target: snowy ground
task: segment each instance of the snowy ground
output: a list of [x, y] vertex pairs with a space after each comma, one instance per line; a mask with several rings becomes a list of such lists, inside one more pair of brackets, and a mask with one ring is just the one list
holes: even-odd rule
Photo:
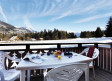
[[[27, 43], [105, 43], [112, 42], [112, 37], [103, 37], [101, 38], [79, 38], [73, 39], [59, 40], [49, 40], [35, 41], [12, 41], [14, 42], [6, 41], [0, 41], [0, 43], [4, 44], [9, 43], [16, 43], [20, 44], [24, 43], [28, 44]], [[54, 45], [31, 45], [30, 49], [31, 47], [31, 49], [34, 48], [54, 48], [55, 46], [55, 48], [58, 46]], [[23, 46], [10, 46], [4, 47], [6, 46], [0, 46], [1, 51], [3, 49], [19, 49], [17, 48], [21, 49], [19, 48], [24, 49], [27, 47]], [[76, 45], [64, 45], [60, 46], [65, 48], [68, 47], [75, 47], [78, 45], [74, 44]], [[110, 48], [110, 45], [99, 45], [99, 47], [103, 47]], [[84, 44], [82, 45], [85, 46]]]

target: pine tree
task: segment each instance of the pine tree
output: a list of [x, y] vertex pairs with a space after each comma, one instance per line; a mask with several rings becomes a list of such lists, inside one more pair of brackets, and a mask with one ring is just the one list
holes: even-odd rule
[[53, 38], [54, 40], [58, 40], [58, 29], [54, 29], [53, 34]]
[[66, 35], [67, 37], [66, 33], [67, 35], [66, 31], [61, 31], [61, 39], [66, 39], [67, 38]]
[[48, 39], [51, 40], [53, 39], [52, 30], [48, 30]]
[[69, 38], [77, 38], [77, 36], [72, 32], [73, 33], [69, 33]]
[[91, 31], [91, 36], [94, 37], [95, 37], [95, 31]]
[[103, 35], [103, 33], [100, 28], [101, 27], [97, 27], [96, 31], [95, 32], [95, 37], [102, 37]]
[[83, 38], [83, 32], [81, 30], [80, 37], [81, 38]]
[[82, 38], [86, 38], [87, 36], [87, 32], [85, 31], [83, 32], [81, 32], [80, 37]]
[[112, 17], [110, 17], [110, 18], [107, 25], [105, 32], [106, 37], [112, 37]]
[[92, 37], [91, 32], [87, 31], [86, 34], [86, 38], [88, 38]]

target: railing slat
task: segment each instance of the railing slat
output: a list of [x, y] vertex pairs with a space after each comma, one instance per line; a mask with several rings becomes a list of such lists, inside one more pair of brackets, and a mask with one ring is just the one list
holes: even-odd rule
[[110, 67], [109, 65], [110, 69], [109, 69], [111, 73], [111, 47], [109, 53], [110, 51], [110, 61], [109, 59], [110, 65], [109, 63]]
[[112, 49], [111, 47], [110, 59], [110, 70], [112, 73]]
[[107, 60], [108, 62], [107, 66], [108, 64], [107, 70], [110, 71], [110, 48], [107, 49], [108, 51], [107, 55], [108, 53], [107, 58], [108, 56]]

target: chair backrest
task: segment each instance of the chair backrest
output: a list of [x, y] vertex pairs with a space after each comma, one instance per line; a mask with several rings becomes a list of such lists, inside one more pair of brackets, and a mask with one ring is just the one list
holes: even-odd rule
[[5, 69], [4, 63], [5, 59], [5, 55], [3, 51], [0, 51], [0, 69]]
[[45, 77], [45, 81], [49, 81], [48, 78], [50, 78], [54, 81], [78, 81], [78, 80], [85, 70], [87, 69], [88, 65], [85, 63], [77, 63], [79, 64], [75, 64], [63, 66], [56, 68], [53, 69], [49, 71]]
[[[20, 72], [15, 70], [15, 69], [6, 70], [4, 66], [5, 64], [4, 65], [5, 61], [5, 58], [7, 58], [11, 60], [15, 60], [17, 59], [14, 59], [12, 58], [14, 57], [10, 57], [7, 53], [6, 55], [6, 52], [2, 51], [0, 51], [0, 81], [5, 81], [3, 80], [8, 81], [13, 81], [17, 78], [19, 77]], [[17, 61], [19, 61], [19, 60], [18, 58]]]
[[[99, 50], [96, 48], [95, 47], [92, 58], [95, 59], [99, 56]], [[90, 48], [85, 48], [84, 50], [86, 54], [86, 56], [87, 56], [89, 49]]]
[[1, 77], [0, 81], [5, 81], [4, 76], [2, 70], [0, 70], [0, 77], [1, 75], [0, 79]]

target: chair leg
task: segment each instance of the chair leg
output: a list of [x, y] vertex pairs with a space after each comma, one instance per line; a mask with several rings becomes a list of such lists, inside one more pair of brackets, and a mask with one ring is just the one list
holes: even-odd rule
[[47, 77], [45, 75], [44, 80], [45, 81], [47, 81]]
[[0, 75], [1, 81], [5, 81], [4, 76], [2, 70], [0, 70]]
[[47, 69], [44, 69], [43, 76], [44, 74], [44, 78], [47, 73]]
[[47, 81], [47, 75], [46, 77], [47, 71], [47, 69], [44, 69], [43, 72], [44, 77], [44, 81]]
[[93, 75], [95, 79], [95, 71], [93, 66]]

